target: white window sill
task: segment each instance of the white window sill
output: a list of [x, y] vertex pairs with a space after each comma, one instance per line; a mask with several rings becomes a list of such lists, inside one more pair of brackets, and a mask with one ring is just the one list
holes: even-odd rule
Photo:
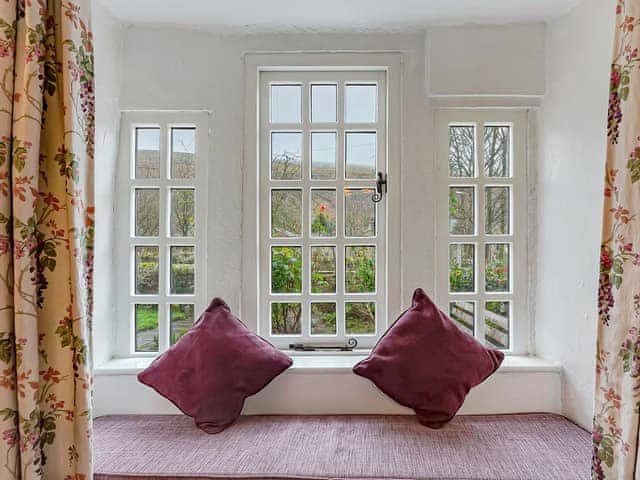
[[[366, 353], [338, 354], [331, 355], [302, 353], [295, 352], [290, 354], [294, 361], [293, 366], [285, 373], [302, 374], [350, 373], [355, 364], [366, 357]], [[497, 373], [549, 372], [560, 373], [561, 367], [559, 363], [532, 356], [521, 356], [511, 355], [506, 357]], [[147, 367], [153, 359], [149, 357], [132, 357], [128, 358], [113, 359], [94, 368], [94, 375], [99, 376], [136, 375]]]

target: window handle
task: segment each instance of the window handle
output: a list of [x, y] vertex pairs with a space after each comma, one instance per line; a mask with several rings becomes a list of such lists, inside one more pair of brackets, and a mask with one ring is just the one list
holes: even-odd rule
[[373, 195], [371, 200], [375, 203], [379, 203], [387, 192], [387, 175], [382, 172], [378, 172], [377, 175], [376, 187], [376, 191]]

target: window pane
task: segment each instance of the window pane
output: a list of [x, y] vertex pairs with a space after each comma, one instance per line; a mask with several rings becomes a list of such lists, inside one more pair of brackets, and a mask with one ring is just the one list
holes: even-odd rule
[[475, 259], [475, 245], [471, 244], [449, 244], [449, 288], [451, 292], [473, 292], [475, 289], [474, 267]]
[[510, 206], [510, 187], [485, 187], [485, 228], [487, 234], [506, 235], [510, 233], [509, 228], [510, 222], [509, 218], [510, 214], [509, 210]]
[[311, 192], [311, 237], [336, 237], [336, 190], [328, 190], [313, 189]]
[[337, 121], [337, 85], [321, 85], [315, 84], [311, 86], [311, 120], [315, 123], [332, 123]]
[[336, 293], [336, 248], [333, 246], [317, 246], [311, 248], [311, 293]]
[[336, 303], [311, 303], [311, 335], [334, 335], [337, 333], [336, 326]]
[[345, 237], [375, 237], [376, 233], [376, 214], [375, 205], [372, 200], [374, 189], [345, 189], [344, 193], [345, 209]]
[[345, 249], [345, 289], [346, 293], [375, 293], [376, 287], [376, 247], [372, 246], [347, 246]]
[[272, 293], [300, 293], [302, 290], [302, 247], [290, 246], [271, 247], [271, 285]]
[[375, 334], [375, 302], [345, 302], [345, 324], [346, 334], [350, 335], [365, 334]]
[[196, 132], [195, 128], [171, 128], [172, 145], [171, 158], [171, 178], [178, 179], [188, 179], [195, 178], [195, 164]]
[[135, 133], [136, 137], [135, 142], [136, 153], [135, 158], [135, 178], [160, 178], [160, 128], [136, 128]]
[[461, 329], [472, 336], [474, 335], [475, 315], [475, 302], [449, 302], [449, 316]]
[[191, 246], [174, 246], [170, 248], [170, 294], [194, 294], [195, 269], [195, 247]]
[[271, 123], [300, 123], [302, 118], [301, 114], [302, 108], [302, 91], [300, 85], [271, 85]]
[[484, 131], [484, 171], [486, 176], [491, 177], [510, 177], [510, 133], [511, 129], [507, 126], [485, 126]]
[[141, 237], [157, 237], [159, 234], [159, 189], [135, 189], [135, 235]]
[[135, 294], [139, 294], [143, 295], [150, 294], [159, 294], [159, 247], [155, 246], [137, 246], [135, 249]]
[[135, 312], [135, 352], [157, 352], [159, 347], [158, 314], [158, 304], [136, 304], [134, 308]]
[[510, 244], [485, 244], [485, 288], [487, 292], [508, 292], [510, 283], [509, 274], [510, 267], [509, 262], [509, 256]]
[[298, 180], [302, 178], [301, 168], [302, 134], [295, 132], [275, 132], [271, 134], [271, 178], [274, 180]]
[[170, 307], [170, 344], [173, 345], [193, 326], [194, 320], [194, 304], [172, 304]]
[[297, 189], [295, 190], [287, 189], [289, 190], [271, 190], [271, 233], [272, 237], [300, 237], [302, 234], [302, 190]]
[[346, 132], [346, 178], [351, 179], [374, 179], [376, 172], [376, 141], [377, 136], [375, 132]]
[[315, 180], [318, 179], [335, 179], [336, 175], [336, 132], [311, 132], [311, 178]]
[[290, 335], [301, 334], [302, 328], [301, 321], [302, 307], [302, 303], [271, 303], [271, 333], [274, 335]]
[[475, 127], [471, 126], [449, 126], [449, 175], [452, 177], [475, 177]]
[[510, 302], [486, 302], [484, 314], [485, 332], [485, 340], [486, 344], [492, 347], [502, 349], [509, 349], [510, 315]]
[[377, 85], [355, 84], [350, 84], [345, 87], [345, 121], [349, 123], [375, 123], [377, 115]]
[[173, 237], [193, 237], [195, 224], [195, 189], [171, 189], [170, 194], [171, 207], [170, 226], [170, 235]]
[[449, 199], [450, 203], [449, 212], [449, 229], [451, 234], [456, 235], [473, 235], [475, 231], [474, 221], [475, 217], [474, 212], [474, 187], [449, 187]]

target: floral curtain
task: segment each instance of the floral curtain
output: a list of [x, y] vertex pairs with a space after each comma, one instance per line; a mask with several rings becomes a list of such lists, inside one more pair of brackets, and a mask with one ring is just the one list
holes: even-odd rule
[[90, 0], [1, 0], [0, 6], [0, 479], [21, 479], [83, 480], [92, 478], [91, 453], [90, 365], [89, 356], [92, 298], [93, 233], [94, 83], [92, 35], [89, 28]]
[[604, 215], [600, 262], [599, 299], [599, 321], [596, 366], [596, 396], [594, 417], [592, 479], [640, 479], [639, 451], [640, 373], [640, 56], [640, 0], [618, 0], [616, 8], [616, 25], [610, 82], [607, 139], [607, 153], [604, 198]]

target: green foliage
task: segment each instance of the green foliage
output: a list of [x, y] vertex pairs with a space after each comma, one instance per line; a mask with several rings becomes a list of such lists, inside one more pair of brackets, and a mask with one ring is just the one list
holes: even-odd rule
[[272, 247], [272, 291], [275, 293], [297, 293], [302, 291], [302, 256], [300, 247]]
[[136, 331], [139, 332], [158, 328], [158, 311], [157, 306], [153, 305], [136, 305]]
[[320, 237], [333, 236], [335, 235], [335, 220], [330, 220], [327, 215], [323, 212], [318, 212], [315, 216], [314, 220], [311, 226], [312, 235]]
[[348, 247], [346, 259], [346, 289], [348, 293], [352, 293], [375, 292], [375, 250], [371, 247]]
[[370, 334], [375, 333], [375, 303], [371, 302], [354, 302], [346, 304], [345, 319], [346, 320], [345, 324], [347, 334]]

